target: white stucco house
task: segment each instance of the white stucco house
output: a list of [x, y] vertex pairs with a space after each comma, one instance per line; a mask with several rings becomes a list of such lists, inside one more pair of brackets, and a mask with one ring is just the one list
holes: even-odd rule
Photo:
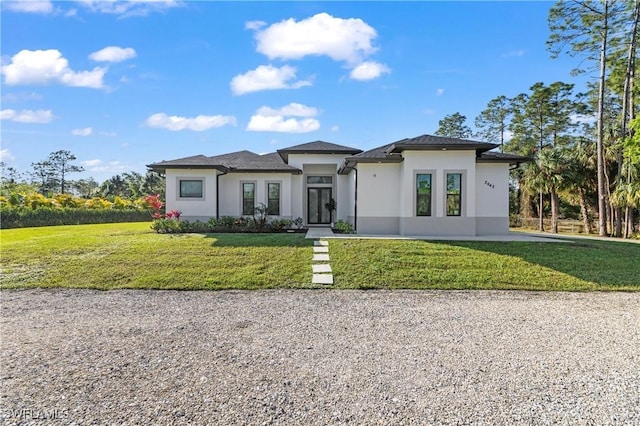
[[[303, 218], [306, 226], [326, 226], [338, 220], [350, 222], [360, 234], [428, 236], [451, 236], [495, 235], [507, 233], [509, 220], [508, 197], [509, 169], [528, 160], [524, 157], [490, 151], [497, 146], [489, 143], [445, 137], [424, 135], [401, 140], [368, 151], [321, 141], [305, 143], [262, 155], [244, 151], [209, 157], [201, 155], [150, 164], [148, 168], [166, 174], [166, 210], [180, 210], [184, 219], [205, 221], [212, 217], [251, 215], [259, 203], [265, 203], [271, 218]], [[335, 200], [337, 207], [335, 212], [328, 211], [325, 205], [331, 198]]]

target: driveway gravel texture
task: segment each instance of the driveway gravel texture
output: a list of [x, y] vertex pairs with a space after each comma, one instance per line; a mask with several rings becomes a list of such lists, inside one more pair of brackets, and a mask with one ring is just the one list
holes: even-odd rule
[[640, 293], [561, 293], [505, 291], [350, 291], [312, 290], [236, 291], [173, 291], [34, 289], [1, 291], [1, 387], [0, 418], [4, 424], [248, 424], [369, 424], [488, 424], [640, 424]]

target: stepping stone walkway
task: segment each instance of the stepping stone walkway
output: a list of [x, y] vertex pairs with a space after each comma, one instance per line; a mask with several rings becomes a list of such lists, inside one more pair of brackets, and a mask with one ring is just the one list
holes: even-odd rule
[[312, 281], [313, 284], [326, 284], [330, 285], [333, 284], [333, 276], [331, 266], [327, 263], [318, 263], [321, 262], [329, 262], [329, 249], [327, 241], [315, 240], [313, 249], [314, 253], [312, 260], [313, 264], [312, 265], [313, 274]]

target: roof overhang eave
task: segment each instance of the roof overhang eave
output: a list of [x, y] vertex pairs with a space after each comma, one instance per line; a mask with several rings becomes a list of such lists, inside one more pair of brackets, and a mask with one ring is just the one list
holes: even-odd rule
[[226, 167], [221, 165], [172, 165], [154, 164], [146, 165], [146, 167], [152, 170], [159, 171], [165, 171], [168, 169], [194, 169], [203, 170], [210, 169], [217, 170], [223, 173], [227, 173], [230, 169]]
[[231, 168], [233, 169], [228, 169], [228, 173], [281, 173], [298, 174], [296, 175], [302, 174], [302, 171], [298, 169], [241, 169]]
[[446, 151], [450, 150], [454, 151], [461, 150], [474, 150], [478, 153], [486, 152], [497, 147], [499, 145], [491, 144], [420, 144], [414, 145], [406, 145], [402, 146], [394, 145], [388, 148], [387, 153], [399, 153], [410, 150], [413, 151]]

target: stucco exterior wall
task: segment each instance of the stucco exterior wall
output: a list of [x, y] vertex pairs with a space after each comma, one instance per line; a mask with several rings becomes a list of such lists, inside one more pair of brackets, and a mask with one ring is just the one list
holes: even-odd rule
[[346, 155], [338, 154], [288, 154], [288, 164], [301, 170], [303, 169], [303, 165], [308, 164], [332, 164], [336, 166], [336, 170], [342, 163]]
[[401, 164], [377, 163], [360, 163], [357, 167], [358, 193], [357, 206], [357, 231], [361, 234], [399, 234], [400, 203]]
[[476, 169], [476, 233], [479, 235], [492, 235], [508, 233], [509, 228], [509, 189], [508, 185], [509, 179], [509, 165], [502, 163], [478, 163]]
[[352, 170], [348, 175], [344, 176], [345, 180], [346, 189], [345, 194], [346, 202], [342, 203], [346, 205], [346, 207], [342, 214], [346, 215], [346, 219], [341, 219], [355, 225], [356, 207], [356, 198], [357, 176], [357, 170]]
[[[402, 153], [404, 161], [398, 164], [378, 163], [358, 163], [358, 179], [357, 222], [358, 234], [396, 234], [417, 236], [424, 235], [474, 235], [478, 232], [493, 233], [504, 228], [504, 218], [508, 216], [508, 187], [506, 206], [501, 194], [508, 183], [508, 165], [488, 165], [484, 168], [481, 181], [484, 186], [484, 180], [500, 180], [502, 186], [492, 191], [486, 191], [482, 188], [482, 196], [486, 196], [488, 202], [494, 204], [481, 211], [484, 216], [478, 221], [477, 191], [480, 187], [475, 155], [475, 151], [447, 150], [449, 151], [406, 151]], [[415, 181], [417, 173], [427, 173], [432, 175], [432, 207], [431, 216], [416, 217], [416, 185]], [[461, 173], [462, 207], [460, 216], [446, 216], [446, 177], [448, 173]]]
[[[317, 175], [332, 176], [332, 195], [337, 203], [337, 211], [331, 220], [344, 220], [356, 225], [359, 234], [439, 235], [481, 235], [508, 233], [508, 189], [509, 165], [501, 163], [476, 163], [475, 151], [444, 151], [403, 151], [404, 161], [399, 163], [358, 163], [357, 169], [346, 175], [338, 175], [337, 171], [344, 159], [344, 155], [326, 154], [289, 154], [290, 164], [303, 171], [302, 175], [283, 173], [235, 173], [221, 174], [216, 170], [194, 169], [170, 169], [166, 170], [167, 210], [180, 210], [186, 220], [204, 220], [217, 216], [242, 216], [242, 182], [256, 183], [255, 205], [267, 204], [267, 182], [280, 182], [280, 217], [294, 219], [301, 216], [307, 223], [307, 186], [327, 187], [322, 185], [307, 184], [307, 177]], [[416, 173], [428, 173], [432, 175], [432, 216], [416, 217]], [[460, 216], [446, 216], [446, 173], [460, 173], [462, 177], [462, 207]], [[179, 179], [203, 179], [203, 198], [179, 198]], [[216, 195], [216, 177], [219, 173], [219, 191]], [[216, 208], [217, 199], [221, 205]]]
[[403, 151], [404, 160], [402, 164], [401, 195], [401, 217], [414, 217], [415, 177], [416, 172], [428, 172], [432, 174], [432, 187], [433, 197], [432, 216], [437, 217], [446, 217], [445, 205], [446, 195], [446, 173], [463, 173], [462, 189], [463, 203], [462, 208], [463, 212], [462, 216], [469, 217], [475, 217], [475, 151], [451, 151]]
[[[166, 178], [166, 211], [177, 210], [183, 213], [182, 217], [187, 220], [205, 220], [216, 215], [216, 175], [219, 173], [215, 170], [185, 169], [168, 169], [165, 174]], [[203, 198], [180, 198], [179, 193], [179, 181], [182, 179], [203, 179]]]
[[291, 201], [291, 174], [285, 173], [229, 173], [219, 177], [220, 202], [220, 216], [231, 216], [235, 217], [242, 216], [242, 188], [241, 184], [244, 182], [252, 182], [256, 184], [255, 189], [255, 207], [262, 203], [267, 204], [267, 183], [272, 182], [277, 182], [281, 184], [280, 191], [280, 218], [292, 218]]

